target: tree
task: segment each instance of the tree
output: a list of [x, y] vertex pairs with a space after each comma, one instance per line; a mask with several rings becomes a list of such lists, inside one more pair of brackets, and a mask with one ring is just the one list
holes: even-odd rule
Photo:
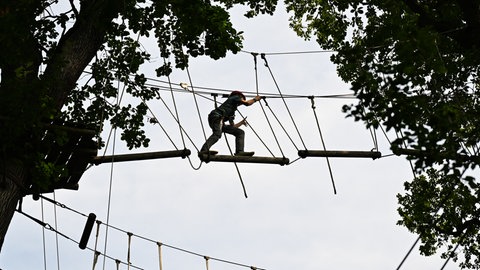
[[342, 79], [351, 83], [358, 102], [344, 107], [344, 111], [356, 120], [377, 128], [381, 125], [398, 133], [398, 138], [390, 144], [394, 153], [405, 154], [412, 160], [418, 177], [405, 184], [407, 194], [399, 196], [401, 220], [399, 224], [418, 234], [422, 240], [421, 253], [427, 255], [435, 253], [439, 247], [445, 247], [443, 256], [458, 259], [458, 244], [464, 257], [459, 264], [464, 268], [480, 268], [479, 232], [480, 228], [480, 185], [473, 175], [478, 172], [480, 128], [479, 79], [478, 75], [480, 64], [480, 3], [476, 1], [404, 0], [297, 1], [287, 0], [286, 4], [292, 13], [291, 25], [298, 34], [306, 39], [314, 37], [323, 48], [335, 51], [331, 59], [337, 66], [337, 70]]
[[[224, 57], [228, 51], [235, 53], [241, 49], [241, 33], [234, 29], [230, 21], [228, 10], [235, 5], [245, 5], [249, 7], [246, 16], [250, 17], [264, 13], [272, 14], [275, 8], [276, 0], [220, 0], [214, 1], [192, 0], [151, 1], [137, 0], [86, 0], [74, 1], [42, 0], [5, 0], [0, 3], [0, 126], [0, 146], [2, 155], [0, 159], [0, 249], [19, 200], [27, 193], [41, 193], [52, 189], [65, 171], [65, 164], [51, 161], [45, 158], [52, 148], [66, 146], [71, 136], [60, 127], [99, 129], [103, 121], [109, 120], [113, 126], [122, 129], [122, 137], [130, 147], [148, 146], [149, 140], [141, 129], [146, 110], [144, 105], [122, 107], [108, 102], [116, 93], [113, 81], [118, 80], [125, 84], [127, 92], [143, 100], [149, 100], [155, 96], [155, 91], [144, 86], [145, 78], [139, 71], [139, 67], [150, 58], [149, 54], [141, 49], [139, 42], [131, 37], [133, 35], [156, 38], [161, 56], [167, 59], [173, 55], [175, 68], [185, 68], [188, 64], [188, 57], [206, 55], [214, 59]], [[90, 64], [91, 79], [83, 85], [77, 85], [79, 78]], [[167, 61], [157, 69], [158, 76], [169, 74], [173, 64]]]

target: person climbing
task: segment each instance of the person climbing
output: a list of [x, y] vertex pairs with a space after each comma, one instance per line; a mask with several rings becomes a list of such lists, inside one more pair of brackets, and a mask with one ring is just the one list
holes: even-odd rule
[[[238, 128], [243, 125], [247, 125], [246, 118], [235, 124], [233, 120], [238, 106], [243, 105], [249, 106], [263, 98], [262, 96], [256, 96], [252, 99], [247, 100], [242, 92], [238, 91], [232, 91], [226, 101], [208, 114], [208, 121], [213, 133], [206, 141], [198, 154], [209, 154], [213, 155], [219, 153], [216, 151], [211, 151], [210, 148], [221, 138], [222, 132], [224, 132], [235, 136], [235, 155], [244, 156], [253, 156], [255, 152], [244, 152], [244, 137], [245, 133], [242, 129]], [[223, 124], [228, 121], [228, 125]]]

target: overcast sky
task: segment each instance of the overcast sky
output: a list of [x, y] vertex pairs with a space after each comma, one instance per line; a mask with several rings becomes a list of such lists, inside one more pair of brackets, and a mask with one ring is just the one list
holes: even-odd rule
[[[377, 132], [379, 149], [385, 157], [378, 159], [329, 159], [337, 193], [333, 192], [332, 182], [325, 158], [298, 159], [297, 150], [269, 114], [283, 151], [293, 164], [286, 166], [267, 164], [237, 164], [249, 196], [245, 198], [234, 163], [200, 163], [195, 151], [205, 140], [193, 96], [188, 93], [175, 93], [181, 123], [194, 143], [186, 139], [186, 147], [192, 150], [190, 161], [179, 158], [100, 165], [90, 168], [81, 179], [79, 191], [58, 190], [55, 194], [56, 200], [81, 213], [94, 213], [105, 224], [109, 211], [109, 224], [134, 234], [130, 244], [130, 260], [133, 266], [145, 269], [158, 269], [159, 258], [156, 241], [169, 245], [162, 248], [163, 270], [206, 269], [205, 258], [169, 246], [218, 259], [271, 270], [301, 269], [306, 270], [330, 269], [337, 270], [358, 269], [381, 270], [397, 268], [417, 237], [395, 224], [398, 220], [396, 194], [403, 192], [403, 182], [413, 177], [409, 164], [404, 158], [389, 155], [388, 141], [381, 132]], [[92, 251], [79, 249], [75, 243], [60, 236], [57, 243], [54, 232], [42, 230], [41, 226], [17, 213], [10, 226], [0, 257], [0, 268], [4, 270], [41, 269], [50, 269], [92, 269], [94, 255]], [[347, 94], [350, 88], [336, 76], [335, 68], [329, 61], [330, 53], [266, 55], [275, 79], [283, 94], [318, 95]], [[175, 71], [171, 78], [176, 88], [181, 81], [197, 86], [255, 91], [254, 57], [246, 52], [215, 61], [205, 58], [192, 59], [189, 70], [191, 82], [186, 71]], [[243, 19], [239, 9], [234, 15], [234, 25], [245, 32], [244, 50], [261, 53], [313, 51], [322, 50], [315, 43], [301, 40], [289, 28], [285, 12], [280, 8], [273, 17], [261, 17], [250, 20]], [[370, 150], [374, 147], [370, 132], [341, 113], [341, 106], [354, 100], [316, 98], [316, 110], [326, 146], [330, 150]], [[51, 203], [26, 197], [23, 206], [25, 212], [46, 222], [77, 242], [80, 238], [86, 218], [65, 208], [54, 208]], [[323, 149], [309, 99], [286, 99], [307, 149]], [[126, 263], [129, 249], [127, 234], [101, 225], [96, 249]], [[257, 103], [240, 109], [259, 135], [277, 156], [280, 152], [260, 107]], [[167, 131], [178, 148], [184, 148], [178, 128], [160, 99], [148, 103], [150, 109]], [[417, 246], [400, 269], [440, 269], [445, 262], [438, 257], [420, 257]], [[269, 104], [280, 119], [298, 147], [303, 146], [281, 99], [268, 99]], [[147, 126], [147, 132], [152, 140], [151, 147], [134, 152], [173, 150], [173, 146], [158, 125]], [[258, 71], [259, 90], [263, 93], [279, 93], [270, 74], [259, 58]], [[258, 156], [270, 155], [249, 127], [246, 131], [246, 151], [255, 151]], [[213, 107], [212, 101], [197, 96], [197, 100], [206, 135], [210, 135], [207, 120], [208, 113]], [[214, 270], [249, 268], [209, 259], [209, 269]], [[120, 154], [129, 152], [119, 140], [119, 131], [106, 152]], [[100, 256], [94, 269], [116, 269], [115, 261]], [[164, 60], [158, 58], [143, 70], [150, 77], [154, 77], [154, 67]], [[227, 155], [228, 149], [223, 138], [213, 148]], [[160, 92], [170, 109], [174, 108], [169, 92]], [[94, 229], [88, 247], [94, 248], [96, 240]], [[445, 269], [456, 269], [457, 265], [451, 261]], [[146, 41], [144, 47], [156, 54]], [[119, 269], [128, 269], [122, 263]]]

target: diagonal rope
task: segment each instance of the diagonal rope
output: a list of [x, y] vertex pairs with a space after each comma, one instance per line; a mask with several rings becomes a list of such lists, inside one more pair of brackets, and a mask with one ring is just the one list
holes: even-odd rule
[[[249, 198], [248, 197], [245, 185], [244, 184], [243, 179], [238, 166], [237, 162], [233, 162], [240, 180], [244, 194], [245, 198]], [[230, 155], [233, 155], [232, 149], [228, 141], [228, 139], [224, 132], [224, 137], [230, 153]]]
[[192, 79], [189, 70], [188, 66], [187, 64], [186, 71], [188, 76], [192, 94], [193, 96], [196, 107], [197, 113], [201, 126], [205, 141], [206, 139], [207, 141], [207, 137], [206, 133], [202, 119], [201, 114], [196, 96], [194, 87], [193, 86]]
[[[269, 126], [273, 136], [281, 153], [284, 158], [285, 156], [282, 149], [278, 139], [275, 133], [271, 123], [267, 115], [262, 103], [260, 101], [260, 106], [267, 122]], [[252, 55], [254, 59], [254, 64], [255, 80], [256, 90], [256, 94], [259, 95], [259, 88], [258, 75], [257, 62], [257, 58], [258, 54], [256, 53], [252, 53]], [[268, 103], [265, 102], [267, 105], [268, 108]]]
[[269, 71], [270, 74], [276, 86], [277, 90], [280, 95], [283, 102], [289, 115], [292, 122], [301, 141], [305, 149], [306, 149], [306, 146], [300, 133], [296, 123], [289, 108], [283, 95], [272, 71], [265, 56], [265, 54], [261, 54], [261, 58], [264, 60], [265, 64], [265, 65]]
[[[175, 96], [173, 92], [173, 89], [171, 81], [170, 75], [167, 76], [168, 81], [169, 89], [170, 87], [170, 92], [174, 107], [176, 119], [178, 123], [178, 125], [179, 131], [184, 148], [186, 148], [186, 146], [184, 136], [181, 125], [178, 111], [176, 101]], [[164, 64], [166, 61], [164, 57], [164, 59]]]
[[[309, 97], [311, 101], [311, 107], [315, 117], [316, 123], [319, 133], [323, 148], [326, 152], [326, 145], [323, 138], [322, 132], [320, 126], [318, 117], [315, 108], [316, 110], [316, 107], [314, 101], [314, 97]], [[329, 157], [325, 157], [329, 171], [330, 176], [333, 188], [334, 194], [337, 194], [336, 188], [333, 175], [332, 169], [330, 164]]]

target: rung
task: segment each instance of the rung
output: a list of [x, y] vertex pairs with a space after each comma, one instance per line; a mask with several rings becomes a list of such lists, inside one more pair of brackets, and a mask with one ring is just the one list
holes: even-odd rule
[[300, 150], [299, 149], [298, 154], [301, 158], [312, 157], [335, 157], [358, 158], [369, 158], [376, 159], [381, 157], [381, 152], [375, 151], [351, 151], [329, 150], [331, 151], [325, 150]]
[[280, 158], [276, 157], [272, 157], [250, 156], [243, 156], [221, 155], [217, 155], [199, 154], [199, 159], [207, 163], [211, 161], [216, 162], [229, 162], [252, 163], [262, 163], [271, 164], [288, 165], [289, 163], [289, 159], [284, 157]]
[[184, 158], [190, 155], [191, 151], [188, 149], [181, 150], [164, 151], [152, 152], [143, 153], [127, 154], [116, 155], [104, 156], [98, 156], [94, 158], [92, 163], [96, 165], [103, 163], [119, 162], [132, 161], [167, 158], [180, 157]]

